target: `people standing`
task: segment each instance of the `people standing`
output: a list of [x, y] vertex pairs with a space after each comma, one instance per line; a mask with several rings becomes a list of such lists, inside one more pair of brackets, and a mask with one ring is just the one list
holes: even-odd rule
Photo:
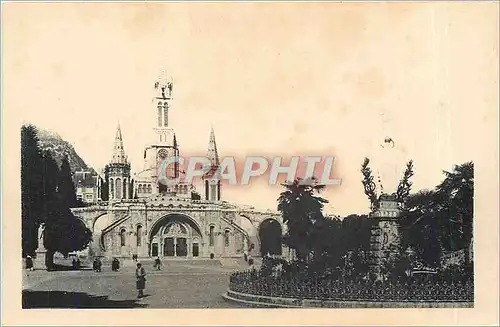
[[161, 270], [161, 266], [162, 264], [160, 259], [158, 255], [155, 259], [155, 263], [154, 266], [157, 270]]
[[144, 292], [146, 281], [146, 275], [145, 270], [141, 263], [137, 263], [136, 276], [136, 287], [138, 291], [138, 298], [142, 298], [144, 295], [143, 290]]
[[34, 270], [33, 265], [33, 260], [31, 256], [29, 255], [27, 255], [26, 258], [26, 268], [28, 271], [32, 271]]
[[102, 263], [99, 257], [95, 257], [94, 260], [93, 264], [93, 268], [95, 272], [101, 272]]
[[254, 260], [252, 256], [250, 255], [248, 255], [248, 264], [251, 266], [253, 266], [254, 262]]
[[112, 265], [112, 271], [118, 271], [120, 267], [120, 263], [118, 259], [117, 258], [113, 258]]

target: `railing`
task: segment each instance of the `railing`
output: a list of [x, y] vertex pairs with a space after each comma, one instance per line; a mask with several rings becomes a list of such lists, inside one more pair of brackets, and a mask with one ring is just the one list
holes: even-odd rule
[[264, 276], [258, 271], [252, 270], [243, 272], [238, 272], [231, 275], [229, 289], [236, 292], [256, 295], [276, 297], [325, 300], [350, 301], [406, 302], [472, 302], [474, 298], [473, 282], [418, 282], [414, 281], [409, 283], [397, 282], [353, 282], [316, 277], [304, 279]]

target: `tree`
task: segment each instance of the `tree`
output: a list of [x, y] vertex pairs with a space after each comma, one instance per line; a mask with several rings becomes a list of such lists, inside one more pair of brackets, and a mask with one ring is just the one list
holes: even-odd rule
[[66, 204], [63, 193], [58, 192], [46, 221], [43, 232], [44, 245], [47, 250], [45, 262], [48, 270], [53, 270], [53, 259], [55, 252], [59, 252], [65, 255], [72, 251], [79, 251], [85, 249], [92, 239], [92, 233], [81, 220], [74, 216], [69, 208]]
[[439, 229], [436, 218], [439, 214], [439, 199], [435, 191], [423, 190], [411, 195], [406, 198], [404, 211], [400, 221], [402, 239], [401, 244], [403, 249], [411, 248], [414, 249], [416, 258], [423, 261], [427, 266], [435, 266], [439, 264], [440, 250], [440, 242]]
[[440, 226], [445, 232], [444, 238], [449, 239], [443, 244], [445, 248], [450, 250], [467, 249], [472, 239], [473, 231], [473, 208], [474, 186], [474, 165], [471, 161], [460, 165], [455, 165], [454, 169], [450, 172], [444, 171], [445, 177], [444, 181], [436, 188], [440, 203], [440, 208], [439, 220]]
[[[43, 239], [44, 245], [47, 250], [45, 258], [45, 264], [49, 270], [53, 269], [53, 259], [55, 252], [59, 252], [65, 255], [71, 251], [82, 250], [87, 246], [91, 239], [91, 231], [85, 227], [85, 225], [71, 213], [69, 202], [77, 195], [71, 196], [67, 192], [75, 189], [67, 185], [68, 175], [67, 167], [69, 167], [68, 161], [63, 159], [60, 169], [49, 151], [45, 151], [43, 158], [43, 195], [44, 200], [43, 215], [44, 219], [43, 230]], [[62, 188], [60, 183], [63, 183]]]
[[438, 265], [441, 250], [454, 251], [465, 249], [467, 259], [473, 230], [473, 182], [474, 170], [472, 161], [461, 165], [456, 165], [452, 172], [444, 172], [446, 179], [433, 190], [423, 190], [406, 198], [401, 222], [402, 232], [402, 244], [404, 248], [410, 246], [414, 248], [417, 256], [428, 265]]
[[43, 220], [42, 213], [42, 207], [43, 201], [42, 194], [43, 183], [42, 160], [42, 154], [38, 144], [37, 129], [32, 125], [24, 125], [21, 129], [21, 208], [22, 230], [22, 256], [33, 255], [38, 247], [38, 230]]
[[51, 151], [44, 151], [43, 156], [43, 226], [45, 227], [47, 221], [49, 221], [54, 208], [57, 204], [57, 195], [59, 175], [59, 168], [56, 161], [52, 155]]
[[343, 250], [342, 245], [342, 222], [337, 218], [333, 217], [333, 218], [326, 217], [317, 221], [313, 226], [311, 232], [311, 239], [315, 241], [311, 243], [314, 255], [314, 259], [317, 271], [323, 271], [329, 268], [338, 268], [342, 263]]
[[409, 196], [411, 190], [412, 182], [410, 182], [410, 178], [414, 175], [413, 166], [413, 162], [411, 159], [407, 164], [403, 177], [399, 183], [396, 194], [398, 203], [403, 204], [408, 196]]
[[370, 244], [371, 230], [375, 221], [376, 220], [371, 219], [366, 215], [351, 214], [345, 217], [342, 221], [342, 235], [341, 239], [343, 251], [346, 252], [350, 250], [359, 251], [359, 250], [368, 251], [370, 250]]
[[373, 177], [371, 168], [368, 167], [370, 160], [365, 157], [361, 170], [363, 177], [362, 183], [364, 188], [364, 191], [368, 198], [370, 202], [370, 208], [372, 212], [376, 211], [378, 209], [379, 205], [378, 197], [375, 191], [376, 189], [375, 183], [373, 181], [374, 177]]
[[69, 162], [68, 156], [66, 154], [62, 160], [60, 169], [59, 174], [58, 188], [58, 192], [60, 195], [60, 200], [64, 202], [62, 203], [69, 208], [77, 207], [78, 204], [77, 199], [75, 187], [72, 178], [71, 168]]
[[316, 223], [321, 223], [324, 218], [322, 212], [323, 207], [328, 201], [314, 194], [320, 192], [326, 187], [323, 185], [319, 185], [314, 178], [308, 181], [298, 178], [293, 181], [282, 184], [285, 188], [278, 198], [278, 210], [282, 214], [284, 223], [287, 224], [288, 229], [284, 240], [286, 245], [295, 250], [299, 263], [304, 263], [309, 261], [311, 252], [314, 248], [314, 244], [315, 240], [312, 236], [313, 228]]

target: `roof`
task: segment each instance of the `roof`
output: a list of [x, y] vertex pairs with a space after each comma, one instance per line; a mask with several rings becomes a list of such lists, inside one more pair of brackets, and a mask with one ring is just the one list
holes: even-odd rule
[[73, 182], [76, 186], [93, 187], [97, 186], [98, 180], [98, 175], [94, 173], [92, 173], [88, 171], [78, 171], [73, 174]]

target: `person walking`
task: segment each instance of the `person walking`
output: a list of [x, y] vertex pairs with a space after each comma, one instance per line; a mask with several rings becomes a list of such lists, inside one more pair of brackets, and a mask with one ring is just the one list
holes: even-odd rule
[[141, 263], [137, 263], [136, 276], [136, 287], [138, 291], [138, 298], [140, 298], [144, 297], [144, 293], [143, 292], [145, 288], [146, 280], [146, 273], [144, 268]]

